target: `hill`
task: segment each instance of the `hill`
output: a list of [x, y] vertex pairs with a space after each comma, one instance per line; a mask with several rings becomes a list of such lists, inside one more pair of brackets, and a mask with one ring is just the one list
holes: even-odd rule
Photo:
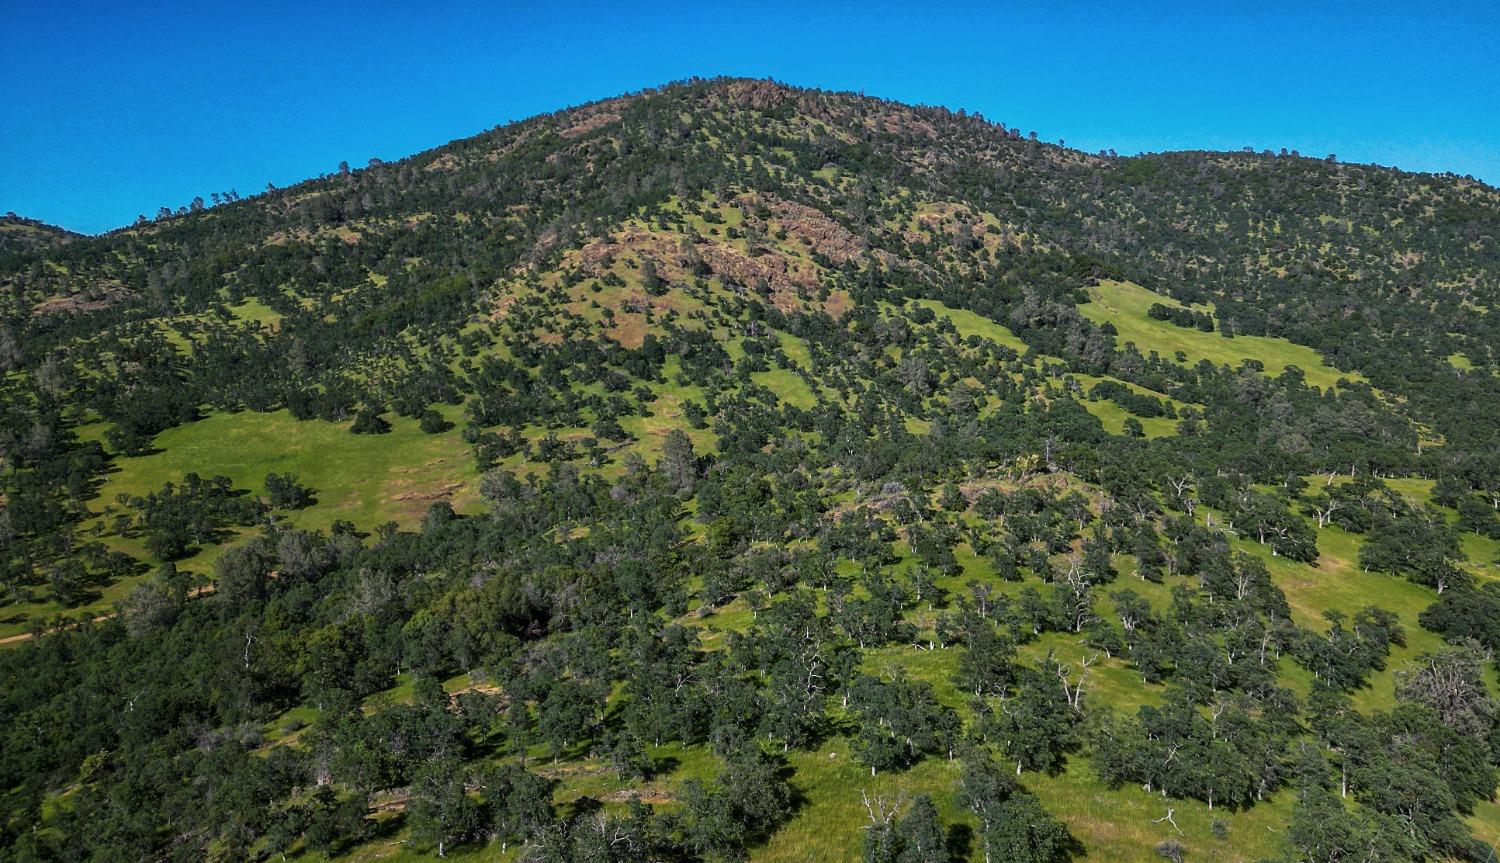
[[8, 213], [0, 217], [0, 257], [27, 255], [45, 250], [77, 238], [78, 234], [32, 219], [25, 218], [12, 213]]
[[1500, 191], [1473, 181], [1273, 153], [1089, 154], [1046, 143], [976, 115], [745, 79], [693, 80], [536, 117], [415, 155], [89, 237], [7, 246], [0, 255], [1, 485], [0, 834], [18, 859], [468, 856], [504, 860], [1157, 860], [1477, 859], [1500, 838], [1494, 649], [1500, 646], [1500, 329]]

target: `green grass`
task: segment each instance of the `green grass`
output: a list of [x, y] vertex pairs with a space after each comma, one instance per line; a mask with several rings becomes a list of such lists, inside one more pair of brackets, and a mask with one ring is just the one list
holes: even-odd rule
[[1333, 387], [1339, 378], [1363, 380], [1357, 373], [1343, 372], [1323, 364], [1322, 356], [1316, 350], [1279, 338], [1238, 335], [1231, 339], [1223, 337], [1219, 332], [1207, 333], [1150, 318], [1147, 313], [1153, 302], [1180, 308], [1182, 303], [1129, 282], [1104, 281], [1089, 291], [1092, 301], [1079, 307], [1083, 314], [1096, 323], [1110, 322], [1118, 331], [1118, 343], [1133, 342], [1142, 353], [1155, 352], [1170, 360], [1181, 350], [1189, 364], [1205, 359], [1215, 364], [1238, 367], [1244, 359], [1260, 360], [1269, 375], [1279, 375], [1287, 365], [1294, 365], [1304, 372], [1308, 384], [1322, 388]]
[[1476, 837], [1492, 846], [1500, 847], [1500, 803], [1493, 801], [1482, 801], [1476, 805], [1474, 813], [1465, 820], [1474, 831]]
[[[1086, 400], [1080, 401], [1088, 411], [1101, 420], [1106, 432], [1117, 435], [1123, 434], [1125, 420], [1132, 415], [1117, 403], [1110, 399]], [[1181, 411], [1185, 404], [1163, 394], [1129, 382], [1106, 376], [1102, 377], [1079, 373], [1072, 375], [1082, 388], [1085, 394], [1097, 384], [1106, 380], [1117, 383], [1138, 394], [1162, 399], [1172, 404], [1175, 410]], [[1141, 424], [1147, 438], [1176, 435], [1177, 420], [1166, 417], [1135, 417]]]
[[[1232, 545], [1265, 561], [1276, 584], [1283, 590], [1292, 609], [1293, 621], [1318, 632], [1329, 628], [1321, 613], [1325, 610], [1337, 610], [1348, 616], [1373, 604], [1398, 614], [1406, 635], [1406, 646], [1393, 646], [1385, 668], [1372, 674], [1367, 685], [1353, 693], [1353, 704], [1362, 711], [1389, 710], [1395, 705], [1394, 674], [1421, 654], [1442, 648], [1442, 638], [1420, 627], [1417, 616], [1436, 599], [1436, 591], [1384, 573], [1362, 572], [1357, 564], [1358, 547], [1364, 540], [1333, 525], [1318, 532], [1320, 559], [1315, 567], [1271, 555], [1268, 547], [1251, 540], [1235, 540]], [[1299, 670], [1289, 658], [1283, 660], [1283, 672]]]
[[[1123, 435], [1126, 420], [1133, 415], [1111, 400], [1084, 401], [1080, 403], [1092, 414], [1100, 420], [1105, 430], [1114, 435]], [[1145, 437], [1150, 438], [1169, 436], [1176, 433], [1176, 421], [1165, 417], [1135, 417], [1141, 424]]]
[[138, 495], [157, 490], [167, 481], [178, 481], [187, 472], [230, 477], [235, 486], [263, 495], [266, 474], [292, 472], [316, 493], [317, 505], [292, 516], [297, 526], [324, 530], [336, 520], [345, 519], [366, 530], [391, 519], [408, 528], [418, 522], [430, 503], [439, 499], [452, 499], [457, 509], [474, 508], [476, 472], [473, 461], [456, 428], [433, 436], [422, 432], [415, 421], [387, 413], [392, 432], [381, 435], [353, 435], [345, 423], [294, 420], [285, 410], [272, 413], [217, 414], [161, 433], [153, 443], [154, 454], [116, 460], [117, 470], [108, 476], [97, 503], [112, 507], [116, 493]]
[[[367, 531], [390, 520], [410, 529], [436, 499], [450, 500], [459, 511], [477, 511], [477, 470], [457, 428], [433, 436], [422, 432], [415, 421], [388, 413], [393, 431], [383, 435], [353, 435], [344, 423], [295, 420], [286, 412], [219, 414], [163, 432], [153, 442], [154, 453], [138, 457], [117, 457], [91, 507], [106, 525], [118, 511], [117, 494], [145, 495], [194, 471], [205, 477], [227, 475], [235, 487], [263, 497], [266, 474], [292, 472], [316, 493], [316, 505], [294, 513], [277, 513], [279, 519], [307, 529], [326, 530], [337, 520], [346, 520]], [[61, 611], [72, 616], [107, 614], [143, 575], [105, 585], [96, 599], [68, 610], [46, 600], [0, 608], [0, 638], [24, 633], [32, 620], [48, 620]], [[207, 547], [177, 563], [180, 570], [207, 575], [225, 545]], [[139, 538], [102, 537], [107, 545], [154, 564]], [[450, 420], [458, 418], [460, 409], [444, 406]], [[93, 521], [83, 524], [85, 538]]]
[[786, 369], [778, 368], [750, 375], [755, 384], [765, 387], [778, 396], [782, 401], [800, 408], [809, 409], [815, 406], [817, 399], [805, 379], [794, 372]]
[[[1020, 779], [1087, 849], [1081, 860], [1151, 863], [1160, 859], [1153, 850], [1158, 842], [1175, 837], [1189, 849], [1189, 859], [1251, 862], [1278, 851], [1280, 837], [1266, 828], [1283, 826], [1290, 813], [1291, 795], [1285, 792], [1244, 811], [1212, 810], [1197, 801], [1167, 800], [1130, 785], [1112, 789], [1101, 783], [1084, 757], [1072, 756], [1057, 776], [1026, 772]], [[795, 772], [791, 782], [806, 802], [764, 847], [751, 850], [750, 859], [767, 863], [859, 859], [867, 817], [860, 792], [892, 802], [926, 794], [932, 797], [945, 823], [974, 831], [978, 823], [958, 803], [960, 764], [932, 755], [908, 770], [875, 774], [856, 760], [846, 737], [833, 737], [810, 752], [792, 752], [788, 759]], [[1178, 836], [1169, 825], [1150, 823], [1165, 814], [1169, 804], [1184, 835]], [[1213, 838], [1211, 821], [1222, 818], [1229, 827], [1229, 839]], [[969, 860], [983, 860], [977, 837], [972, 834]]]
[[[1129, 784], [1114, 789], [1102, 784], [1083, 755], [1075, 753], [1056, 776], [1026, 772], [1020, 779], [1087, 849], [1081, 860], [1151, 863], [1159, 859], [1153, 848], [1167, 838], [1182, 842], [1191, 858], [1251, 862], [1277, 853], [1294, 798], [1287, 789], [1244, 810], [1213, 809], [1193, 800], [1168, 800]], [[930, 794], [949, 828], [965, 833], [978, 827], [958, 801], [959, 764], [932, 755], [908, 771], [870, 774], [851, 751], [845, 718], [836, 708], [831, 716], [838, 731], [809, 751], [787, 753], [792, 782], [801, 802], [794, 814], [764, 845], [750, 849], [750, 860], [770, 862], [858, 859], [867, 820], [860, 792], [895, 802]], [[1361, 537], [1330, 527], [1318, 533], [1323, 558], [1314, 567], [1270, 555], [1268, 547], [1236, 538], [1235, 547], [1263, 559], [1287, 596], [1298, 624], [1323, 628], [1322, 609], [1335, 608], [1351, 613], [1375, 601], [1399, 614], [1407, 630], [1407, 646], [1394, 649], [1389, 662], [1354, 699], [1360, 710], [1388, 709], [1393, 703], [1393, 674], [1420, 653], [1441, 647], [1440, 639], [1416, 626], [1416, 615], [1434, 599], [1433, 591], [1387, 575], [1360, 572], [1355, 564]], [[669, 769], [646, 784], [621, 782], [595, 759], [575, 757], [555, 765], [542, 759], [534, 767], [560, 781], [553, 801], [564, 811], [580, 796], [599, 797], [612, 812], [623, 807], [624, 794], [634, 790], [652, 799], [664, 813], [678, 809], [675, 792], [686, 779], [712, 779], [720, 765], [703, 747], [665, 746], [651, 751]], [[958, 649], [915, 650], [905, 645], [869, 650], [863, 664], [870, 673], [899, 668], [913, 678], [931, 683], [940, 701], [965, 713], [967, 698], [952, 685]], [[1089, 668], [1089, 704], [1126, 713], [1155, 700], [1162, 688], [1142, 685], [1137, 672], [1121, 660], [1099, 657]], [[1074, 666], [1087, 652], [1075, 635], [1051, 633], [1021, 648], [1021, 660], [1036, 663], [1048, 654]], [[387, 835], [356, 850], [348, 860], [425, 860], [404, 843], [405, 830], [395, 823]], [[722, 640], [722, 632], [747, 629], [752, 615], [741, 599], [701, 620], [707, 648]], [[965, 572], [941, 581], [955, 595], [969, 578], [994, 581], [988, 562], [963, 545], [954, 551]], [[1121, 575], [1111, 588], [1131, 588], [1162, 610], [1168, 602], [1171, 584], [1150, 584], [1130, 577], [1127, 558], [1118, 558]], [[1500, 832], [1500, 807], [1486, 802], [1468, 820], [1478, 836], [1492, 840]], [[467, 846], [453, 852], [463, 860], [509, 860], [495, 846]], [[1305, 693], [1308, 676], [1289, 658], [1282, 659], [1281, 678], [1296, 690]], [[1418, 501], [1426, 497], [1431, 481], [1393, 481], [1394, 487]], [[410, 697], [408, 679], [376, 698], [384, 702]], [[268, 729], [274, 736], [293, 719], [307, 719], [303, 714], [287, 714]], [[1169, 805], [1183, 833], [1155, 820], [1164, 817]], [[970, 832], [970, 860], [982, 860], [975, 836]], [[1215, 838], [1213, 822], [1223, 820], [1228, 838]], [[928, 625], [933, 615], [924, 609], [917, 614], [919, 625]], [[1100, 597], [1100, 613], [1109, 614], [1108, 595]], [[1024, 585], [995, 583], [1002, 591], [1011, 592]], [[464, 685], [457, 678], [446, 685], [451, 690]], [[897, 552], [910, 556], [904, 543], [897, 543]]]
[[777, 334], [780, 346], [789, 359], [800, 369], [810, 371], [812, 366], [809, 348], [804, 340], [790, 334], [778, 331]]
[[236, 306], [230, 307], [230, 311], [234, 316], [243, 321], [252, 322], [274, 327], [278, 325], [282, 317], [280, 313], [271, 308], [257, 298], [251, 296]]
[[[65, 608], [48, 599], [44, 589], [38, 592], [36, 601], [0, 606], [0, 638], [7, 638], [28, 632], [33, 621], [50, 622], [60, 614], [73, 619], [91, 618], [113, 614], [116, 603], [124, 599], [129, 593], [148, 573], [122, 578], [95, 588], [95, 595], [88, 601], [72, 608]], [[180, 571], [202, 575], [212, 572], [214, 563], [228, 546], [224, 544], [200, 549], [185, 559], [177, 562]], [[100, 539], [111, 549], [123, 551], [139, 559], [151, 560], [139, 538], [121, 540], [117, 537], [104, 537]], [[21, 642], [11, 642], [0, 647], [18, 646]]]
[[[702, 405], [706, 398], [701, 386], [677, 384], [676, 379], [680, 374], [680, 361], [675, 357], [668, 357], [661, 370], [666, 383], [651, 382], [648, 386], [658, 397], [649, 406], [650, 416], [633, 415], [620, 417], [618, 421], [623, 429], [635, 436], [637, 440], [631, 448], [649, 462], [654, 463], [660, 456], [667, 434], [675, 428], [687, 434], [699, 454], [713, 451], [716, 446], [716, 437], [710, 429], [694, 429], [684, 414], [683, 405], [689, 401]], [[618, 458], [613, 468], [620, 468]]]
[[[1027, 772], [1020, 778], [1087, 848], [1080, 860], [1150, 863], [1159, 859], [1153, 848], [1164, 839], [1177, 839], [1189, 850], [1189, 858], [1247, 862], [1268, 857], [1280, 849], [1279, 833], [1289, 817], [1293, 795], [1285, 791], [1244, 811], [1209, 810], [1204, 802], [1166, 799], [1129, 784], [1116, 789], [1104, 786], [1082, 755], [1073, 755], [1057, 776]], [[860, 791], [894, 801], [925, 793], [932, 797], [946, 823], [971, 830], [978, 826], [957, 802], [960, 766], [941, 757], [928, 757], [907, 772], [874, 775], [854, 758], [847, 738], [837, 735], [810, 752], [791, 752], [792, 782], [806, 802], [764, 847], [751, 850], [752, 861], [858, 860], [866, 817]], [[933, 686], [937, 700], [966, 714], [967, 697], [951, 684], [959, 649], [916, 650], [906, 645], [868, 650], [862, 666], [869, 673], [898, 669]], [[1154, 703], [1162, 687], [1143, 685], [1137, 672], [1120, 659], [1098, 658], [1090, 665], [1088, 703], [1128, 713], [1145, 703]], [[1036, 663], [1049, 654], [1072, 665], [1089, 653], [1074, 634], [1049, 633], [1022, 647], [1021, 660]], [[1008, 594], [1026, 585], [996, 581], [987, 563], [964, 544], [954, 551], [965, 572], [939, 582], [953, 595], [972, 577], [989, 582]], [[1121, 560], [1121, 576], [1112, 587], [1130, 587], [1163, 610], [1169, 600], [1170, 587], [1129, 578]], [[748, 625], [749, 612], [732, 604], [708, 621], [709, 628], [741, 629]], [[1163, 817], [1170, 804], [1183, 834], [1153, 820]], [[1214, 838], [1211, 823], [1221, 819], [1228, 825], [1228, 839]], [[971, 860], [982, 860], [976, 837], [970, 846]], [[919, 611], [919, 625], [933, 616]], [[908, 557], [894, 568], [900, 571], [911, 562]], [[897, 543], [898, 553], [909, 554], [904, 543]], [[1107, 612], [1108, 600], [1101, 597], [1101, 611]]]
[[[948, 317], [962, 338], [976, 336], [1011, 348], [1025, 356], [1029, 347], [1010, 330], [997, 322], [971, 311], [949, 307], [939, 301], [928, 299], [912, 300], [912, 305], [930, 309], [940, 317]], [[1132, 415], [1111, 400], [1086, 401], [1081, 402], [1087, 410], [1099, 419], [1107, 432], [1117, 435], [1123, 434], [1126, 419]], [[1177, 421], [1164, 417], [1138, 418], [1147, 438], [1175, 435]], [[1179, 409], [1184, 405], [1167, 396], [1124, 381], [1116, 381], [1136, 392], [1166, 399]], [[1075, 374], [1085, 391], [1105, 378], [1081, 374]], [[1153, 324], [1158, 323], [1146, 317], [1142, 311], [1142, 318]]]
[[925, 299], [912, 300], [912, 305], [930, 309], [940, 318], [947, 317], [951, 320], [959, 334], [964, 337], [977, 336], [1011, 348], [1024, 356], [1029, 346], [1006, 327], [988, 318], [971, 311], [952, 308], [937, 300]]

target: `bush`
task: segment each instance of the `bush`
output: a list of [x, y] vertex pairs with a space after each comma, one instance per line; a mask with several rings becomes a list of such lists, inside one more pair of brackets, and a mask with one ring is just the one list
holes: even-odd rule
[[291, 473], [277, 475], [273, 473], [265, 476], [265, 484], [269, 505], [276, 509], [300, 509], [311, 505], [315, 502], [311, 489], [300, 484], [296, 475]]
[[365, 408], [358, 412], [350, 431], [355, 434], [384, 434], [391, 430], [390, 423], [382, 416], [380, 411], [372, 408]]
[[441, 433], [452, 428], [452, 424], [436, 411], [428, 408], [420, 415], [419, 427], [424, 433], [433, 434]]

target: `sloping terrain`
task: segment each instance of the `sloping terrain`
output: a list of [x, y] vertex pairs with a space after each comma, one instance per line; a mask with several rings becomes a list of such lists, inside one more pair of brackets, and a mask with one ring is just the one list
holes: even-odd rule
[[0, 217], [0, 256], [24, 256], [40, 252], [75, 239], [81, 236], [65, 229], [9, 213]]
[[399, 859], [437, 855], [506, 860], [1477, 860], [1500, 839], [1495, 651], [1500, 645], [1500, 286], [1500, 192], [1473, 181], [1265, 153], [1087, 154], [1035, 141], [975, 115], [736, 79], [687, 82], [534, 118], [416, 155], [88, 238], [10, 244], [0, 254], [1, 481], [0, 842], [15, 859]]

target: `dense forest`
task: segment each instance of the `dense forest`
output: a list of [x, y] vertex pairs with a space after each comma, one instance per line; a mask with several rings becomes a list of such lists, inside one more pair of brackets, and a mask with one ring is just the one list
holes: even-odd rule
[[1209, 860], [1311, 863], [1496, 859], [1500, 757], [1500, 323], [1500, 191], [1476, 181], [1275, 152], [1080, 153], [974, 114], [741, 79], [692, 80], [517, 122], [401, 160], [352, 168], [253, 196], [221, 192], [93, 238], [8, 215], [0, 236], [0, 860], [81, 860], [928, 861]]

